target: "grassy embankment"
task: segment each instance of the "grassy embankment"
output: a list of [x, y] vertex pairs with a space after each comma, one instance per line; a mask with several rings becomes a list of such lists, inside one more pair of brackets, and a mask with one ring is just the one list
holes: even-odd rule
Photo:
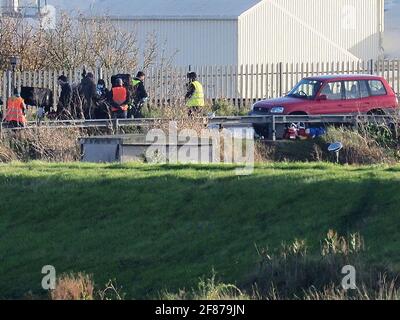
[[238, 177], [231, 166], [167, 166], [136, 164], [126, 165], [52, 164], [34, 162], [25, 164], [15, 163], [0, 166], [0, 297], [21, 298], [32, 292], [34, 296], [43, 294], [40, 288], [42, 265], [54, 265], [58, 273], [71, 272], [84, 272], [92, 275], [96, 284], [101, 286], [113, 278], [129, 298], [156, 298], [162, 290], [176, 291], [180, 288], [194, 288], [201, 276], [208, 276], [214, 268], [220, 279], [240, 286], [256, 268], [257, 255], [254, 245], [275, 248], [283, 241], [291, 241], [295, 238], [306, 239], [311, 251], [319, 251], [319, 242], [330, 228], [343, 233], [360, 232], [366, 241], [369, 262], [383, 264], [400, 272], [400, 225], [399, 218], [400, 196], [400, 167], [379, 166], [375, 167], [343, 167], [327, 164], [269, 164], [257, 166], [253, 175]]

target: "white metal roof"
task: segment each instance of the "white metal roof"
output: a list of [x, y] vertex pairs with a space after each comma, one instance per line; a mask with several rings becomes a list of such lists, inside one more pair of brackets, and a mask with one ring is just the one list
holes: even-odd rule
[[102, 15], [106, 15], [122, 19], [128, 18], [159, 19], [212, 18], [216, 18], [229, 19], [236, 18], [262, 0], [93, 0], [87, 1], [83, 0], [79, 1], [73, 0], [48, 0], [49, 3], [66, 10], [78, 9], [86, 13], [97, 16]]

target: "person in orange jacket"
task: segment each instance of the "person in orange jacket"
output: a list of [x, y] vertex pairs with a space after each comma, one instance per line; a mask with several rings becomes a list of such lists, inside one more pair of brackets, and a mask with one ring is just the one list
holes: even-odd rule
[[18, 89], [14, 89], [14, 94], [7, 101], [7, 105], [5, 121], [9, 124], [10, 127], [23, 127], [26, 125], [27, 121], [25, 116], [26, 108], [23, 98], [19, 95]]
[[110, 92], [109, 95], [109, 99], [108, 99], [111, 105], [111, 110], [113, 119], [114, 118], [125, 119], [127, 118], [129, 101], [130, 99], [128, 90], [124, 87], [124, 84], [122, 79], [117, 79], [114, 86]]

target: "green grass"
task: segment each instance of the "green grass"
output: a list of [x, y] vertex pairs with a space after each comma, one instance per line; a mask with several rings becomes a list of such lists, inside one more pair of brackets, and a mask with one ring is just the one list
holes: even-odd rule
[[240, 285], [256, 267], [257, 255], [254, 244], [275, 248], [283, 241], [304, 238], [317, 251], [319, 242], [330, 228], [343, 233], [358, 231], [364, 236], [370, 262], [384, 264], [400, 272], [400, 166], [342, 167], [329, 164], [281, 164], [259, 165], [251, 176], [236, 176], [232, 166], [217, 166], [183, 165], [169, 166], [134, 164], [128, 165], [50, 164], [33, 162], [26, 164], [15, 163], [0, 166], [0, 298], [20, 298], [31, 292], [35, 295], [43, 294], [40, 288], [42, 265], [54, 265], [58, 273], [71, 272], [85, 272], [93, 275], [95, 283], [100, 287], [110, 279], [115, 279], [127, 298], [156, 298], [163, 289], [175, 292], [180, 288], [196, 286], [200, 277], [211, 274], [213, 267], [222, 281]]

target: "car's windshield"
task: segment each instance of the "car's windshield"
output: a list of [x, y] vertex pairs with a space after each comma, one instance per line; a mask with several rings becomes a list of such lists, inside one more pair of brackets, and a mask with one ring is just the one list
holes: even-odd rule
[[314, 99], [320, 88], [322, 84], [322, 82], [315, 80], [305, 79], [301, 80], [287, 96], [292, 97], [304, 99], [310, 99], [310, 100]]

